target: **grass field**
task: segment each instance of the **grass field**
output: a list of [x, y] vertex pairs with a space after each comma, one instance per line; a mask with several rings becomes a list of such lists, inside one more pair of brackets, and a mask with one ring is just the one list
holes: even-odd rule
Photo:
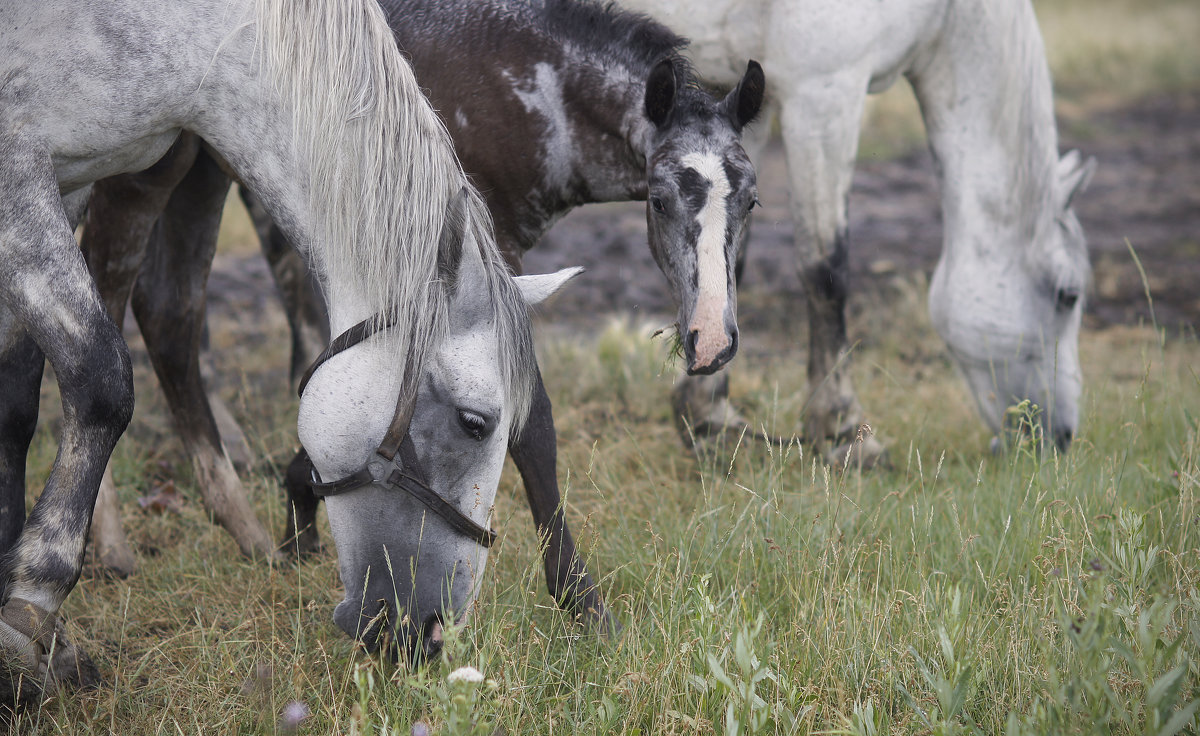
[[[620, 320], [586, 335], [541, 321], [540, 359], [555, 406], [567, 515], [624, 631], [604, 641], [568, 622], [546, 594], [537, 545], [515, 471], [505, 469], [493, 521], [500, 534], [471, 623], [451, 636], [447, 661], [413, 674], [360, 654], [330, 620], [341, 590], [333, 551], [298, 566], [272, 566], [241, 558], [229, 537], [206, 518], [146, 360], [135, 351], [138, 415], [116, 454], [116, 476], [141, 567], [136, 577], [117, 581], [88, 570], [64, 607], [75, 639], [95, 657], [107, 681], [101, 689], [54, 700], [20, 715], [9, 727], [16, 734], [288, 733], [287, 711], [308, 713], [292, 733], [405, 734], [419, 721], [444, 734], [901, 733], [1195, 733], [1200, 719], [1200, 347], [1194, 334], [1164, 334], [1148, 324], [1083, 333], [1084, 420], [1070, 454], [1038, 453], [1026, 445], [998, 457], [927, 318], [922, 298], [913, 295], [870, 315], [853, 363], [856, 384], [891, 452], [891, 469], [832, 471], [800, 447], [732, 443], [698, 460], [682, 452], [665, 399], [677, 372], [647, 328]], [[1066, 115], [1198, 84], [1200, 7], [1194, 1], [1037, 1]], [[295, 448], [295, 400], [286, 387], [283, 318], [271, 311], [253, 326], [278, 340], [245, 339], [245, 324], [214, 327], [219, 374], [261, 460], [245, 478], [260, 516], [276, 534], [284, 527], [278, 476]], [[740, 405], [774, 434], [791, 433], [804, 409], [803, 339], [768, 334], [745, 340], [732, 390]], [[912, 113], [885, 97], [868, 120], [865, 150], [896, 152], [921, 137], [893, 121]], [[45, 382], [42, 425], [29, 458], [31, 504], [54, 457], [57, 405], [53, 381]], [[136, 500], [172, 480], [187, 498], [179, 514], [138, 512]], [[225, 233], [227, 251], [252, 249], [245, 221], [232, 217]], [[449, 682], [445, 675], [464, 664], [483, 672], [485, 683]], [[872, 127], [878, 115], [893, 120], [885, 132]]]
[[[1193, 339], [1159, 343], [1153, 329], [1121, 329], [1083, 336], [1087, 416], [1069, 456], [1022, 450], [994, 458], [966, 396], [930, 335], [904, 328], [902, 310], [888, 331], [898, 337], [864, 349], [854, 364], [874, 421], [892, 437], [893, 469], [866, 473], [830, 471], [797, 447], [740, 446], [697, 463], [680, 451], [663, 396], [675, 372], [644, 333], [617, 321], [597, 338], [543, 342], [542, 357], [555, 400], [569, 515], [624, 631], [603, 643], [568, 622], [549, 599], [515, 473], [506, 471], [496, 512], [502, 540], [494, 551], [478, 609], [453, 651], [453, 666], [472, 664], [499, 685], [477, 694], [476, 716], [511, 733], [728, 733], [730, 717], [743, 733], [908, 733], [1087, 732], [1102, 722], [1118, 733], [1155, 733], [1199, 694], [1200, 464], [1200, 350]], [[67, 603], [70, 618], [110, 679], [101, 691], [52, 702], [21, 723], [47, 733], [274, 733], [286, 703], [299, 700], [312, 712], [303, 733], [405, 733], [418, 718], [441, 726], [451, 704], [442, 665], [413, 676], [357, 655], [329, 618], [340, 591], [333, 555], [292, 568], [240, 560], [232, 543], [192, 501], [177, 515], [131, 514], [132, 533], [143, 553], [141, 573], [127, 581], [85, 579]], [[734, 390], [776, 430], [796, 425], [800, 410], [796, 356], [758, 357]], [[165, 475], [187, 478], [176, 447], [153, 428], [141, 427], [142, 442], [122, 444], [118, 477], [129, 503]], [[243, 391], [244, 411], [263, 420], [252, 432], [269, 460], [285, 462], [290, 450], [290, 404], [280, 392]], [[259, 511], [275, 530], [283, 523], [270, 461], [251, 480]], [[43, 434], [34, 461], [48, 462], [53, 443]], [[147, 414], [161, 408], [152, 391], [145, 391]]]

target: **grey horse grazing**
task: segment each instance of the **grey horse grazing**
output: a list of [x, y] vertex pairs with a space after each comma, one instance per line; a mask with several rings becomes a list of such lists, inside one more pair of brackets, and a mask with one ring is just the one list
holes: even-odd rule
[[[351, 469], [368, 480], [329, 503], [336, 542], [348, 550], [339, 567], [347, 593], [335, 619], [347, 632], [375, 644], [385, 635], [402, 650], [417, 653], [435, 648], [436, 622], [461, 615], [472, 602], [488, 539], [485, 526], [509, 434], [519, 430], [529, 408], [536, 371], [522, 289], [544, 296], [571, 273], [520, 285], [511, 278], [492, 242], [484, 204], [466, 185], [448, 136], [398, 52], [380, 9], [370, 0], [311, 2], [203, 0], [162, 6], [123, 0], [83, 4], [51, 0], [0, 6], [0, 252], [7, 264], [0, 278], [0, 363], [8, 388], [0, 402], [0, 541], [4, 564], [0, 577], [0, 682], [20, 700], [91, 677], [86, 658], [57, 631], [57, 612], [78, 579], [97, 489], [106, 463], [132, 412], [132, 375], [127, 349], [99, 297], [72, 233], [93, 181], [144, 168], [162, 158], [184, 129], [196, 132], [240, 179], [249, 182], [322, 280], [334, 331], [357, 330], [363, 338], [316, 371], [301, 403], [301, 435], [323, 480], [335, 482]], [[54, 366], [65, 406], [59, 452], [39, 501], [25, 520], [24, 460], [37, 418], [38, 388], [45, 358]], [[425, 537], [415, 539], [380, 518], [425, 521]], [[389, 560], [414, 557], [419, 539], [426, 540], [413, 581]], [[466, 352], [477, 369], [466, 382], [451, 369]], [[190, 170], [213, 182], [212, 165]]]
[[[693, 371], [716, 370], [736, 349], [734, 269], [740, 234], [756, 195], [754, 172], [740, 146], [740, 133], [758, 111], [764, 82], [757, 64], [750, 63], [734, 92], [720, 100], [695, 87], [677, 52], [684, 40], [648, 19], [586, 2], [386, 0], [382, 4], [402, 49], [448, 125], [465, 168], [485, 196], [496, 225], [497, 242], [511, 268], [520, 273], [522, 256], [558, 218], [577, 205], [604, 200], [648, 199], [649, 241], [676, 296]], [[545, 539], [545, 572], [551, 595], [563, 606], [592, 618], [604, 610], [563, 516], [556, 474], [556, 442], [549, 398], [538, 384], [528, 425], [508, 448], [522, 477], [537, 530]], [[84, 248], [105, 251], [131, 240], [144, 240], [175, 186], [171, 179], [153, 171], [98, 184], [90, 210]], [[244, 187], [293, 322], [295, 381], [329, 340], [321, 301], [288, 241]], [[200, 343], [166, 330], [146, 337], [149, 350], [172, 356], [160, 374], [186, 445], [205, 444], [201, 457], [224, 457], [195, 366]], [[288, 470], [289, 529], [285, 546], [304, 555], [319, 547], [314, 521], [318, 502], [308, 487], [311, 472], [302, 454]], [[156, 297], [155, 319], [167, 325], [192, 324], [203, 309], [203, 283]], [[96, 545], [103, 552], [123, 548], [116, 505], [97, 510], [97, 517], [112, 521], [96, 527]], [[113, 309], [124, 309], [123, 273], [101, 292], [114, 294]], [[220, 482], [236, 483], [233, 467], [225, 465]], [[148, 279], [144, 291], [156, 290], [160, 279]]]
[[[903, 74], [912, 84], [921, 107], [943, 192], [944, 244], [929, 294], [933, 324], [968, 382], [984, 421], [996, 432], [1005, 430], [1005, 408], [1026, 398], [1042, 407], [1043, 434], [1065, 451], [1078, 425], [1081, 384], [1077, 341], [1089, 268], [1084, 235], [1070, 205], [1087, 183], [1095, 163], [1072, 152], [1059, 159], [1049, 71], [1034, 12], [1029, 0], [904, 0], [882, 4], [871, 0], [715, 0], [701, 4], [674, 0], [619, 0], [623, 6], [652, 14], [691, 38], [690, 54], [702, 78], [719, 83], [736, 80], [742, 54], [761, 59], [769, 80], [765, 113], [779, 121], [787, 158], [796, 246], [809, 317], [808, 398], [803, 434], [833, 461], [842, 462], [866, 416], [849, 377], [845, 316], [848, 236], [846, 208], [866, 94], [884, 91]], [[861, 461], [874, 462], [884, 447], [870, 438], [858, 450]], [[758, 154], [769, 127], [761, 126], [758, 144], [746, 144]], [[699, 420], [709, 410], [699, 400], [692, 408]]]

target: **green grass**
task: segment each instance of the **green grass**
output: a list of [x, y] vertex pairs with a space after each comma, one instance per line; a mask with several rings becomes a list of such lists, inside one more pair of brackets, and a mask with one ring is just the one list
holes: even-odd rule
[[[531, 733], [744, 733], [1145, 733], [1200, 728], [1187, 709], [1200, 694], [1200, 515], [1199, 347], [1193, 335], [1162, 343], [1151, 329], [1119, 328], [1082, 335], [1085, 421], [1070, 455], [1038, 454], [1022, 449], [997, 457], [919, 302], [865, 312], [853, 370], [869, 420], [890, 448], [893, 468], [865, 473], [831, 471], [796, 445], [780, 448], [747, 443], [698, 461], [681, 451], [665, 397], [674, 378], [662, 344], [619, 321], [592, 337], [542, 337], [542, 363], [555, 405], [568, 517], [624, 631], [604, 642], [568, 622], [545, 593], [537, 547], [516, 474], [507, 467], [497, 501], [495, 525], [500, 532], [476, 612], [449, 648], [455, 659], [412, 675], [362, 656], [330, 620], [341, 590], [332, 553], [293, 568], [243, 560], [226, 534], [207, 520], [148, 367], [138, 361], [138, 414], [116, 454], [116, 475], [141, 569], [128, 581], [108, 579], [89, 569], [64, 606], [71, 631], [97, 661], [107, 681], [100, 690], [58, 698], [21, 715], [10, 731], [21, 734], [277, 733], [286, 704], [301, 701], [311, 713], [299, 733], [407, 733], [418, 718], [447, 734], [446, 720], [472, 707], [484, 732]], [[1061, 109], [1082, 120], [1092, 108], [1197, 85], [1199, 6], [1193, 2], [1038, 0]], [[259, 515], [276, 534], [284, 526], [278, 475], [294, 448], [295, 404], [286, 385], [282, 316], [273, 313], [251, 341], [228, 325], [214, 332], [224, 392], [263, 459], [246, 479]], [[734, 377], [734, 400], [773, 434], [798, 428], [804, 397], [802, 338], [747, 335]], [[924, 139], [909, 91], [900, 88], [876, 99], [862, 152], [900, 153]], [[57, 402], [48, 380], [41, 428], [29, 458], [31, 504], [54, 456]], [[189, 498], [181, 514], [152, 515], [137, 509], [136, 499], [171, 477]], [[225, 224], [224, 251], [252, 252], [251, 228], [238, 207]], [[465, 663], [476, 667], [497, 686], [450, 685], [445, 673]]]
[[[698, 462], [681, 452], [665, 399], [675, 371], [664, 365], [665, 345], [618, 321], [595, 337], [543, 340], [542, 361], [555, 403], [568, 515], [624, 632], [601, 642], [558, 613], [545, 591], [535, 540], [513, 469], [505, 473], [495, 516], [502, 538], [492, 556], [479, 605], [452, 649], [454, 667], [472, 664], [498, 685], [473, 694], [475, 715], [512, 733], [705, 733], [758, 724], [758, 733], [944, 733], [1149, 732], [1198, 696], [1200, 537], [1198, 533], [1200, 350], [1191, 339], [1160, 344], [1148, 328], [1084, 334], [1086, 421], [1067, 456], [1020, 450], [998, 458], [945, 359], [920, 347], [933, 339], [901, 308], [882, 329], [891, 337], [863, 347], [853, 364], [870, 418], [892, 448], [891, 470], [838, 473], [799, 448], [744, 444]], [[178, 448], [162, 425], [137, 426], [118, 451], [118, 478], [128, 507], [156, 476], [177, 475], [192, 501], [178, 516], [130, 511], [131, 533], [143, 551], [140, 573], [128, 582], [86, 577], [65, 606], [73, 629], [107, 676], [105, 688], [56, 700], [22, 717], [17, 733], [276, 733], [284, 704], [301, 700], [312, 712], [301, 733], [377, 733], [385, 721], [404, 735], [418, 718], [439, 729], [458, 702], [440, 664], [414, 676], [362, 657], [329, 620], [340, 589], [332, 554], [294, 568], [242, 560], [226, 535], [208, 522], [188, 484]], [[268, 460], [249, 480], [259, 512], [275, 531], [283, 526], [275, 473], [292, 448], [290, 398], [248, 375], [231, 393]], [[735, 382], [734, 396], [772, 431], [783, 434], [800, 423], [801, 354], [769, 354], [750, 345]], [[31, 463], [44, 468], [52, 458], [52, 436], [40, 434]], [[156, 416], [161, 403], [151, 386], [140, 395], [143, 416]]]

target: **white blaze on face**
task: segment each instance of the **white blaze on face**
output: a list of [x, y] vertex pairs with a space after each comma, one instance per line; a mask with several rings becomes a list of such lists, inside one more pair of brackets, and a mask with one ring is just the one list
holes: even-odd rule
[[707, 200], [697, 215], [700, 231], [697, 246], [697, 267], [698, 271], [696, 300], [691, 323], [685, 329], [698, 331], [695, 350], [695, 365], [700, 366], [710, 365], [729, 345], [724, 322], [724, 315], [728, 300], [727, 266], [725, 252], [725, 238], [727, 214], [727, 202], [731, 189], [721, 158], [713, 153], [691, 153], [681, 159], [684, 164], [693, 169], [710, 184]]

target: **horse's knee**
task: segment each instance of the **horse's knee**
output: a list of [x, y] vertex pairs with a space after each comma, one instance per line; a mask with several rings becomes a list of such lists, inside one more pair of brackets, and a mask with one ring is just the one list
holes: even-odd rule
[[132, 417], [134, 401], [133, 373], [128, 351], [123, 340], [113, 327], [110, 334], [91, 342], [82, 352], [78, 373], [73, 379], [69, 374], [59, 381], [65, 402], [69, 407], [72, 419], [86, 431], [98, 431], [110, 434], [113, 442], [126, 429]]

